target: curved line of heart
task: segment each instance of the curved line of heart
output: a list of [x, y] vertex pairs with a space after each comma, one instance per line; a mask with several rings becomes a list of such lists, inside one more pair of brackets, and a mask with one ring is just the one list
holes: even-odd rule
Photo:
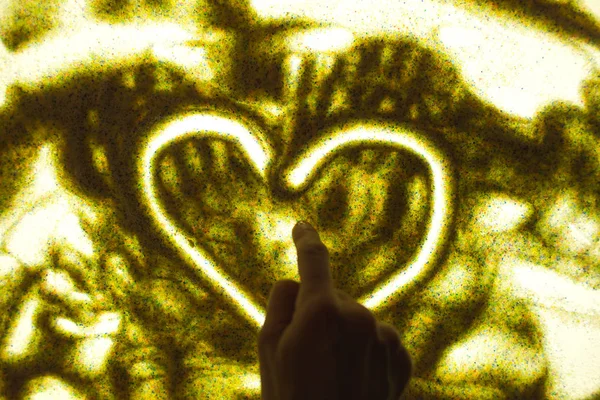
[[[301, 155], [284, 176], [290, 190], [298, 191], [304, 188], [317, 171], [334, 152], [343, 148], [372, 144], [379, 144], [409, 150], [427, 163], [432, 177], [433, 204], [428, 233], [420, 249], [407, 267], [393, 274], [368, 295], [358, 301], [373, 311], [387, 304], [392, 297], [432, 276], [439, 261], [451, 226], [453, 211], [453, 176], [450, 162], [433, 143], [426, 140], [418, 133], [398, 124], [369, 121], [363, 121], [330, 130], [318, 144]], [[158, 125], [143, 143], [137, 165], [137, 176], [145, 207], [157, 229], [195, 272], [218, 292], [233, 303], [249, 322], [260, 329], [264, 322], [264, 310], [252, 301], [250, 296], [239, 287], [232, 278], [218, 268], [205, 251], [192, 245], [190, 240], [171, 220], [161, 203], [154, 181], [156, 165], [155, 160], [159, 153], [175, 142], [190, 137], [210, 137], [235, 141], [250, 160], [253, 167], [264, 180], [272, 160], [272, 152], [266, 141], [253, 133], [249, 125], [241, 119], [215, 111], [192, 111], [173, 116]]]

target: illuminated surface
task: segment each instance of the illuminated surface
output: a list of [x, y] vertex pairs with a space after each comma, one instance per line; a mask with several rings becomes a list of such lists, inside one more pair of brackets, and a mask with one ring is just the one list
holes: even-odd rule
[[[372, 2], [325, 2], [308, 7], [305, 2], [252, 2], [258, 26], [220, 20], [216, 29], [210, 12], [233, 21], [235, 12], [185, 2], [179, 7], [138, 2], [113, 8], [101, 1], [0, 3], [1, 24], [0, 247], [0, 398], [176, 398], [259, 398], [260, 380], [255, 343], [272, 283], [281, 279], [298, 279], [290, 230], [300, 218], [314, 223], [329, 249], [335, 283], [399, 330], [415, 364], [415, 375], [405, 398], [594, 398], [600, 389], [600, 272], [600, 216], [595, 188], [600, 177], [598, 77], [592, 75], [598, 53], [591, 39], [573, 39], [491, 13], [486, 17], [446, 2], [398, 2], [380, 9]], [[260, 30], [264, 20], [301, 15], [334, 25], [290, 29], [272, 37]], [[257, 31], [248, 43], [239, 38], [245, 28]], [[591, 2], [581, 2], [591, 12], [597, 11]]]
[[[343, 148], [381, 144], [402, 149], [407, 149], [419, 156], [430, 166], [433, 184], [433, 213], [429, 231], [420, 250], [411, 264], [391, 277], [388, 281], [359, 301], [373, 311], [378, 308], [395, 293], [404, 290], [409, 285], [419, 283], [431, 275], [441, 253], [440, 244], [445, 242], [451, 222], [451, 187], [453, 179], [448, 161], [436, 149], [417, 134], [397, 126], [371, 122], [349, 127], [340, 132], [335, 132], [321, 140], [324, 144], [302, 156], [298, 165], [292, 167], [284, 183], [294, 190], [306, 185], [319, 165], [323, 164], [330, 155]], [[166, 123], [148, 141], [143, 148], [139, 169], [146, 205], [159, 228], [182, 254], [183, 258], [189, 258], [193, 267], [197, 266], [218, 290], [224, 290], [228, 298], [245, 312], [258, 329], [264, 322], [264, 313], [234, 281], [232, 277], [225, 276], [203, 251], [189, 244], [190, 240], [175, 227], [161, 205], [154, 180], [154, 160], [160, 151], [179, 140], [196, 136], [206, 136], [207, 132], [218, 138], [224, 138], [236, 142], [250, 160], [259, 175], [264, 179], [272, 152], [256, 139], [248, 127], [224, 115], [208, 114], [177, 115], [174, 122]]]

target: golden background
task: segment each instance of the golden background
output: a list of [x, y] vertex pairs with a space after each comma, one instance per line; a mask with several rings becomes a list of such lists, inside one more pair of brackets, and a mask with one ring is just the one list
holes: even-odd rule
[[122, 399], [195, 398], [260, 399], [256, 337], [272, 284], [279, 279], [298, 279], [291, 230], [297, 219], [309, 220], [330, 250], [334, 282], [383, 319], [397, 327], [416, 367], [405, 399], [590, 399], [599, 397], [600, 372], [600, 222], [597, 184], [600, 170], [597, 49], [600, 42], [599, 8], [592, 2], [331, 1], [327, 2], [214, 0], [64, 1], [0, 1], [0, 303], [0, 399]]

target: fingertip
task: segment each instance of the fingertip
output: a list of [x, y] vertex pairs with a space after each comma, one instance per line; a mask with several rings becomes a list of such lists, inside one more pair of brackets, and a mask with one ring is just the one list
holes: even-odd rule
[[292, 233], [297, 252], [298, 273], [299, 271], [301, 290], [300, 298], [303, 299], [317, 295], [334, 296], [333, 286], [329, 262], [329, 252], [327, 247], [321, 240], [320, 236], [315, 228], [310, 223], [303, 221], [299, 221], [293, 228]]
[[295, 297], [299, 289], [299, 283], [293, 280], [289, 279], [285, 279], [276, 282], [272, 287], [269, 296], [269, 303], [276, 300], [282, 296], [287, 297]]
[[262, 330], [267, 331], [279, 331], [284, 326], [290, 323], [293, 317], [295, 309], [295, 304], [299, 291], [300, 284], [292, 280], [283, 280], [275, 283], [273, 286], [269, 295], [267, 310]]
[[298, 221], [292, 230], [292, 236], [294, 241], [297, 245], [298, 240], [306, 235], [306, 234], [311, 232], [316, 233], [316, 229], [309, 223], [305, 221]]

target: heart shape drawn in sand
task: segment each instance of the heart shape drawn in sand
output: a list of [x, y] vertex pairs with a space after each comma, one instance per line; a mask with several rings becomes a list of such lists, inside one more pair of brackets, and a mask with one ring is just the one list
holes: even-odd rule
[[[283, 172], [284, 184], [290, 192], [298, 192], [307, 187], [319, 169], [340, 150], [351, 148], [361, 148], [374, 145], [409, 151], [426, 163], [430, 176], [432, 199], [428, 228], [420, 247], [409, 263], [380, 282], [375, 289], [357, 301], [373, 311], [391, 303], [392, 298], [429, 279], [434, 273], [442, 257], [452, 224], [454, 179], [450, 161], [436, 145], [421, 134], [399, 123], [365, 120], [333, 127], [320, 136], [320, 140], [297, 157]], [[269, 170], [274, 164], [274, 153], [260, 129], [249, 121], [228, 112], [212, 110], [187, 110], [169, 117], [157, 124], [143, 141], [137, 159], [137, 180], [144, 210], [149, 215], [154, 227], [201, 279], [231, 302], [255, 327], [260, 328], [264, 324], [265, 312], [239, 284], [213, 261], [207, 251], [194, 243], [184, 231], [174, 222], [162, 203], [156, 183], [157, 156], [172, 145], [188, 138], [213, 138], [234, 142], [249, 160], [251, 165], [266, 184]]]

